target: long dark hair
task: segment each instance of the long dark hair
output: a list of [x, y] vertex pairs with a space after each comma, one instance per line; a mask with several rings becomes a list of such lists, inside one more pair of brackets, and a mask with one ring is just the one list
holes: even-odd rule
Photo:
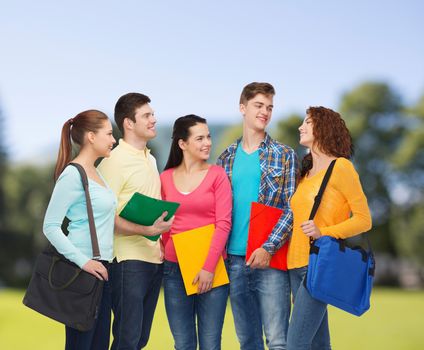
[[71, 118], [65, 122], [62, 128], [60, 144], [54, 175], [54, 180], [56, 181], [63, 170], [71, 160], [72, 156], [72, 141], [81, 147], [84, 141], [85, 132], [96, 132], [103, 127], [103, 123], [108, 120], [108, 116], [103, 112], [96, 110], [88, 110], [78, 114], [73, 118]]
[[[339, 157], [343, 157], [349, 159], [354, 155], [354, 148], [351, 135], [345, 123], [340, 114], [328, 108], [320, 106], [321, 107], [309, 107], [306, 112], [307, 116], [312, 121], [313, 129], [314, 142], [317, 148], [324, 153], [330, 156]], [[312, 153], [306, 154], [302, 160], [301, 169], [301, 177], [305, 176], [313, 166], [312, 157]]]
[[179, 140], [187, 141], [187, 140], [190, 135], [189, 129], [199, 123], [203, 124], [207, 124], [207, 120], [203, 118], [196, 115], [191, 114], [189, 115], [183, 116], [177, 119], [174, 123], [172, 137], [172, 141], [169, 155], [168, 160], [164, 169], [165, 170], [176, 167], [176, 166], [180, 165], [183, 159], [183, 154], [182, 150], [178, 144]]

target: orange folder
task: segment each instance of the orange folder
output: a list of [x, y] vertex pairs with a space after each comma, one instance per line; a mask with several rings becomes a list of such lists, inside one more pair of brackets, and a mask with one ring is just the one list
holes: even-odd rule
[[[172, 237], [175, 248], [187, 295], [191, 295], [197, 293], [198, 286], [192, 284], [193, 281], [197, 273], [202, 269], [207, 257], [215, 228], [216, 227], [212, 224], [202, 227], [172, 235]], [[229, 280], [222, 255], [220, 257], [216, 266], [212, 288], [220, 286], [229, 283]]]
[[[283, 212], [283, 210], [275, 207], [269, 206], [256, 202], [252, 202], [251, 207], [250, 222], [249, 227], [246, 257], [247, 262], [254, 250], [262, 246], [268, 238]], [[287, 261], [288, 241], [271, 257], [270, 267], [282, 270], [287, 270]]]

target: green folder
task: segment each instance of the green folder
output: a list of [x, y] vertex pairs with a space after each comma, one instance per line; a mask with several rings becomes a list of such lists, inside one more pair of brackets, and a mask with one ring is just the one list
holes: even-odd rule
[[[169, 212], [165, 218], [165, 221], [169, 220], [175, 213], [180, 204], [175, 202], [171, 202], [157, 199], [135, 192], [120, 213], [119, 216], [131, 222], [146, 226], [151, 226], [165, 211]], [[155, 241], [159, 239], [160, 235], [154, 236], [143, 236], [150, 240]]]

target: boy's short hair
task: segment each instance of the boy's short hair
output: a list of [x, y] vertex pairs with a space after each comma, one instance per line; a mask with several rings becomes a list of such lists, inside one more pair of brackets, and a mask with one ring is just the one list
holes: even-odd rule
[[123, 122], [126, 117], [135, 122], [135, 117], [136, 109], [146, 104], [151, 102], [149, 97], [140, 93], [127, 93], [119, 98], [115, 106], [114, 119], [120, 131], [124, 136]]
[[240, 99], [240, 104], [242, 104], [246, 105], [248, 101], [255, 97], [258, 94], [262, 94], [268, 96], [274, 96], [275, 94], [275, 90], [273, 86], [271, 84], [263, 82], [252, 82], [244, 87], [241, 94]]

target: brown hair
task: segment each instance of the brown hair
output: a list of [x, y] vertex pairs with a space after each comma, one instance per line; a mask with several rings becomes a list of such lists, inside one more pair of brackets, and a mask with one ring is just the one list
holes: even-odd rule
[[182, 163], [183, 159], [183, 152], [178, 143], [180, 139], [186, 142], [190, 135], [190, 128], [198, 124], [207, 124], [206, 119], [196, 115], [190, 114], [192, 115], [188, 115], [180, 117], [174, 122], [172, 137], [172, 139], [169, 156], [166, 164], [164, 170], [171, 168], [176, 167]]
[[[312, 122], [313, 127], [314, 145], [322, 152], [330, 156], [339, 157], [350, 159], [354, 153], [354, 149], [351, 136], [345, 122], [341, 117], [340, 114], [328, 108], [320, 106], [318, 107], [310, 107], [306, 110], [307, 116]], [[301, 177], [305, 176], [312, 167], [312, 156], [310, 152], [303, 158], [302, 162]]]
[[149, 97], [140, 93], [127, 93], [119, 98], [115, 106], [114, 119], [123, 136], [124, 135], [123, 124], [124, 119], [128, 118], [134, 122], [135, 120], [136, 109], [146, 104], [151, 102]]
[[87, 110], [66, 121], [62, 128], [61, 138], [57, 161], [54, 173], [54, 180], [56, 181], [61, 173], [71, 160], [72, 154], [72, 141], [81, 147], [84, 142], [84, 137], [87, 132], [96, 132], [101, 129], [105, 120], [108, 120], [108, 116], [103, 112], [96, 110]]
[[262, 94], [268, 96], [274, 96], [275, 92], [274, 88], [271, 84], [262, 82], [252, 82], [244, 87], [241, 94], [240, 99], [240, 104], [242, 104], [246, 105], [248, 101], [255, 97], [258, 94]]

